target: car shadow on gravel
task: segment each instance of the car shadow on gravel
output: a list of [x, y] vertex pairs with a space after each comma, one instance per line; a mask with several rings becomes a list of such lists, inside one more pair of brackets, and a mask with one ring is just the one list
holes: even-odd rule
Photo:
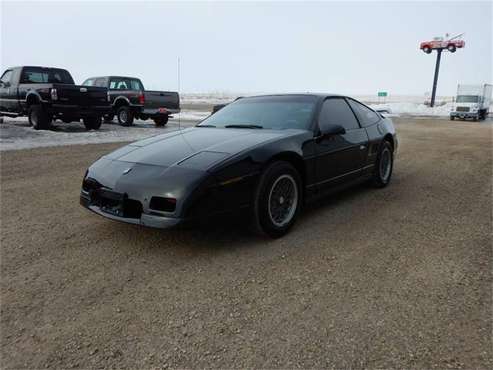
[[[295, 241], [303, 237], [304, 230], [318, 219], [324, 218], [331, 209], [342, 207], [354, 201], [364, 202], [366, 198], [374, 189], [364, 183], [333, 194], [308, 204], [301, 213], [295, 227], [286, 235], [279, 239], [274, 239], [255, 233], [251, 225], [251, 219], [248, 213], [218, 217], [203, 222], [187, 224], [164, 230], [156, 229], [104, 220], [90, 226], [92, 231], [104, 239], [111, 238], [113, 242], [128, 251], [132, 250], [143, 249], [155, 256], [164, 256], [170, 253], [174, 256], [178, 255], [188, 259], [192, 256], [213, 255], [248, 249], [261, 249], [283, 244], [291, 239]], [[336, 222], [332, 217], [331, 222]]]

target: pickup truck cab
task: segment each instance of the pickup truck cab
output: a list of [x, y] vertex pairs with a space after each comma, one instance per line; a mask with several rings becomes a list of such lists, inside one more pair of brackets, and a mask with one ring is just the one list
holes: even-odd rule
[[27, 116], [31, 125], [36, 129], [47, 129], [55, 118], [67, 123], [82, 119], [87, 130], [100, 128], [103, 116], [109, 113], [111, 108], [108, 99], [107, 88], [81, 86], [75, 85], [73, 78], [67, 70], [58, 68], [34, 66], [10, 67], [0, 77], [0, 116], [16, 117]]
[[180, 102], [178, 92], [162, 91], [146, 91], [140, 79], [134, 77], [116, 76], [105, 76], [101, 77], [92, 77], [86, 80], [83, 85], [89, 87], [95, 86], [108, 88], [109, 98], [111, 103], [112, 109], [111, 113], [105, 116], [105, 121], [110, 122], [116, 114], [119, 123], [124, 126], [129, 126], [133, 124], [134, 118], [144, 120], [153, 119], [156, 126], [164, 126], [168, 121], [169, 115], [180, 112]]

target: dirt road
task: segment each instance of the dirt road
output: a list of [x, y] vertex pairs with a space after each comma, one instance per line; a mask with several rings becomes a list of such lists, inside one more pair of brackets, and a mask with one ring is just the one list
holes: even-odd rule
[[85, 211], [78, 204], [81, 178], [87, 166], [99, 156], [123, 144], [102, 144], [1, 152], [1, 368], [150, 368], [247, 368], [341, 368], [345, 367], [396, 368], [492, 368], [492, 124], [454, 123], [444, 120], [396, 119], [400, 145], [392, 185], [380, 191], [361, 186], [307, 208], [290, 235], [275, 241], [254, 237], [239, 225], [218, 225], [211, 230], [200, 229], [161, 231], [112, 222]]

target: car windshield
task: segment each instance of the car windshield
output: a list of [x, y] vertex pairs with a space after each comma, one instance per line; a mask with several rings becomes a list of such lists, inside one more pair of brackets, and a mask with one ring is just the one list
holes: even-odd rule
[[252, 129], [308, 129], [317, 100], [316, 96], [302, 95], [293, 95], [291, 96], [266, 96], [260, 97], [242, 98], [226, 106], [210, 116], [200, 123], [197, 127], [241, 128]]
[[50, 83], [71, 84], [75, 84], [69, 72], [63, 69], [53, 68], [27, 67], [23, 69], [21, 79], [21, 83]]
[[461, 103], [477, 103], [478, 101], [478, 96], [468, 95], [459, 95], [461, 96], [457, 96], [457, 98], [456, 102]]

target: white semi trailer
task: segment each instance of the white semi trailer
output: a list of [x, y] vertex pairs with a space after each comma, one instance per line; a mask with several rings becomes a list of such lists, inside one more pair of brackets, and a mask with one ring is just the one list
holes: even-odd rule
[[473, 85], [459, 84], [457, 89], [457, 93], [454, 105], [450, 114], [450, 119], [453, 120], [456, 118], [463, 119], [471, 118], [476, 121], [485, 119], [489, 112], [492, 96], [492, 84]]

